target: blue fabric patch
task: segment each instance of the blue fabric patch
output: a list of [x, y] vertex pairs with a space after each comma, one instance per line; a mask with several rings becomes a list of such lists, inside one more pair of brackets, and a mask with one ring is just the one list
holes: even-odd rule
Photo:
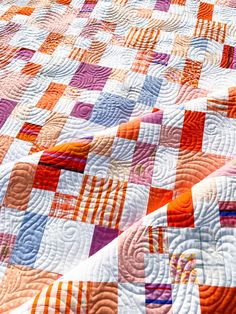
[[162, 83], [162, 79], [156, 78], [151, 76], [147, 76], [145, 80], [140, 94], [139, 101], [146, 105], [153, 107], [155, 104], [157, 100], [161, 87]]
[[17, 236], [16, 242], [11, 258], [10, 263], [15, 264], [24, 265], [29, 267], [33, 267], [38, 253], [41, 241], [44, 231], [45, 227], [48, 217], [29, 212], [26, 212], [19, 232]]
[[155, 300], [147, 299], [146, 302], [146, 304], [172, 304], [172, 300]]
[[220, 211], [220, 216], [236, 216], [236, 211], [231, 211], [227, 210], [229, 211], [225, 210], [227, 211]]
[[104, 126], [111, 127], [128, 121], [131, 115], [135, 105], [135, 101], [116, 95], [107, 93], [102, 93], [98, 99], [94, 107], [90, 121]]

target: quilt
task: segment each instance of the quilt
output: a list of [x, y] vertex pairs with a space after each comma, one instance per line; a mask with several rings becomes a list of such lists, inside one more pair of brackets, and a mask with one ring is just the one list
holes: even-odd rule
[[236, 0], [0, 0], [0, 313], [68, 314], [236, 314]]

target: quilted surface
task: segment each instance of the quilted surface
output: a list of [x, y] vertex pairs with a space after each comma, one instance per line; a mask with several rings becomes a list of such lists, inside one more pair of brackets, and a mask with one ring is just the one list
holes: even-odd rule
[[0, 313], [39, 313], [134, 314], [236, 314], [236, 4], [234, 0], [3, 0], [0, 3]]

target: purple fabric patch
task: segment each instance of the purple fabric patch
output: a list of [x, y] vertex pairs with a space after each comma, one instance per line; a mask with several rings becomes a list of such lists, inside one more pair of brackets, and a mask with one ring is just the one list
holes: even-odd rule
[[164, 11], [167, 12], [170, 6], [171, 0], [157, 0], [156, 4], [155, 5], [154, 9], [156, 9], [160, 11]]
[[160, 283], [154, 284], [156, 283], [152, 284], [154, 283], [148, 283], [146, 284], [145, 285], [145, 289], [149, 290], [158, 289], [171, 290], [171, 286], [172, 288], [171, 284], [166, 284]]
[[3, 99], [0, 99], [0, 128], [2, 127], [11, 113], [15, 107], [17, 103], [15, 101]]
[[87, 4], [85, 3], [82, 8], [80, 12], [84, 13], [87, 12], [92, 12], [94, 8], [96, 5], [96, 3], [92, 4], [94, 3], [88, 4], [90, 3]]
[[170, 55], [163, 53], [161, 53], [155, 52], [154, 55], [152, 62], [152, 63], [157, 64], [159, 64], [167, 66], [168, 64], [169, 58], [170, 60]]
[[21, 48], [20, 50], [16, 52], [16, 58], [23, 59], [21, 60], [29, 61], [31, 59], [35, 52], [36, 51], [25, 48]]
[[129, 180], [129, 182], [131, 182], [137, 184], [150, 185], [152, 181], [152, 178], [154, 166], [156, 150], [156, 145], [145, 143], [137, 142], [136, 144], [135, 151], [133, 155], [133, 159], [131, 169]]
[[145, 116], [141, 118], [142, 123], [143, 122], [155, 124], [162, 124], [163, 114], [163, 112], [162, 111], [158, 111], [153, 113], [152, 113]]
[[13, 22], [9, 22], [4, 28], [3, 33], [4, 34], [3, 37], [6, 33], [9, 38], [9, 36], [13, 37], [15, 33], [17, 33], [21, 27], [21, 25], [19, 24], [17, 24]]
[[87, 103], [83, 103], [80, 102], [76, 103], [71, 113], [71, 116], [88, 120], [91, 116], [93, 108], [93, 105]]
[[231, 68], [236, 70], [236, 48], [234, 48], [234, 53], [232, 62], [231, 67]]
[[90, 256], [94, 254], [102, 248], [109, 243], [118, 236], [118, 230], [114, 229], [107, 228], [99, 226], [95, 226], [92, 242], [89, 255]]
[[159, 300], [170, 300], [172, 296], [171, 289], [171, 285], [169, 284], [146, 284], [145, 287], [145, 292], [146, 296], [148, 299]]
[[83, 63], [81, 63], [79, 67], [75, 73], [69, 85], [79, 88], [91, 90], [102, 90], [108, 78], [112, 71], [112, 69], [95, 65]]

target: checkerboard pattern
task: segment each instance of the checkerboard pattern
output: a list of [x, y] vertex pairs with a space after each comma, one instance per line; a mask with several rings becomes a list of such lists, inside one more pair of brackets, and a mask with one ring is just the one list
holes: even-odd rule
[[236, 10], [234, 0], [151, 0], [142, 2], [134, 0], [38, 0], [1, 1], [0, 8], [0, 258], [0, 313], [15, 313], [136, 313], [210, 314], [217, 313], [236, 314], [236, 227], [235, 163], [236, 145]]
[[[236, 239], [235, 226], [226, 224], [222, 219], [221, 211], [230, 211], [229, 222], [231, 218], [235, 201], [225, 201], [232, 198], [232, 194], [225, 193], [229, 185], [234, 187], [235, 175], [235, 161], [222, 167], [190, 189], [187, 196], [180, 195], [173, 201], [144, 217], [127, 229], [121, 234], [110, 237], [113, 241], [96, 252], [94, 256], [87, 259], [71, 270], [48, 287], [44, 289], [28, 304], [22, 306], [19, 310], [36, 313], [51, 307], [62, 312], [69, 308], [76, 313], [95, 312], [102, 309], [108, 313], [129, 311], [133, 311], [136, 306], [140, 312], [149, 313], [176, 313], [180, 312], [207, 313], [235, 313], [236, 300], [235, 295], [235, 278], [236, 270], [233, 262], [236, 255]], [[189, 221], [187, 219], [189, 205], [189, 198], [191, 198], [191, 205], [193, 212]], [[177, 216], [177, 226], [172, 224], [172, 215]], [[170, 207], [175, 207], [178, 213], [168, 211]], [[226, 247], [231, 247], [230, 255]]]

